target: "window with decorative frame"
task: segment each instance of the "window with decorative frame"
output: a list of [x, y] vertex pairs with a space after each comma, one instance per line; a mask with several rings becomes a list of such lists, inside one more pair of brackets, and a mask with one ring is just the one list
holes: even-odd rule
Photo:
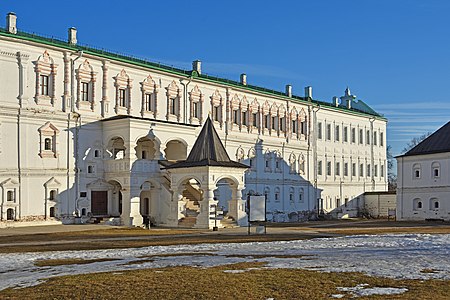
[[57, 64], [55, 64], [53, 58], [49, 54], [46, 49], [43, 54], [34, 62], [34, 70], [36, 75], [35, 96], [35, 102], [39, 105], [54, 106], [57, 99], [55, 91], [56, 87]]
[[76, 104], [78, 109], [85, 110], [94, 110], [95, 104], [95, 92], [96, 72], [93, 71], [93, 67], [90, 64], [88, 60], [85, 60], [78, 68], [75, 72], [76, 72], [77, 87], [77, 97]]
[[191, 123], [201, 124], [203, 120], [202, 116], [203, 114], [203, 106], [204, 96], [203, 94], [197, 85], [195, 85], [193, 89], [189, 92], [190, 112], [190, 123], [193, 124]]
[[141, 83], [140, 81], [141, 89], [142, 102], [141, 107], [141, 117], [149, 117], [156, 118], [158, 114], [157, 97], [158, 90], [158, 86], [151, 76], [152, 75], [148, 75]]
[[174, 80], [170, 84], [167, 88], [166, 86], [167, 106], [167, 112], [166, 119], [169, 121], [177, 121], [179, 122], [181, 118], [181, 109], [180, 104], [182, 95], [182, 91], [178, 86]]
[[356, 143], [356, 128], [351, 128], [351, 143]]
[[132, 80], [123, 68], [122, 71], [114, 77], [115, 81], [114, 85], [116, 90], [116, 99], [115, 112], [118, 114], [130, 114], [132, 109], [131, 106], [131, 102]]
[[212, 113], [212, 117], [213, 121], [218, 122], [220, 126], [220, 128], [222, 128], [223, 120], [222, 113], [223, 105], [223, 101], [222, 96], [218, 90], [216, 90], [210, 98], [211, 102]]
[[59, 130], [52, 123], [48, 122], [38, 129], [40, 136], [40, 147], [39, 156], [42, 158], [48, 158], [52, 157], [55, 158], [58, 156], [57, 145], [57, 137], [59, 134]]

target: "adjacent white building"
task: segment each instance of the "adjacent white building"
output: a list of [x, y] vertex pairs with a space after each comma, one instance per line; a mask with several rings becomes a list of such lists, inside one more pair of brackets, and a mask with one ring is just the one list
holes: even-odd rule
[[448, 123], [403, 155], [396, 157], [398, 169], [397, 188], [397, 219], [402, 220], [424, 220], [431, 219], [450, 220], [450, 121]]
[[[284, 93], [248, 84], [244, 73], [238, 82], [202, 74], [201, 61], [193, 61], [193, 70], [182, 70], [77, 44], [76, 28], [70, 28], [68, 42], [17, 31], [16, 16], [12, 13], [7, 16], [6, 28], [0, 30], [0, 222], [31, 221], [57, 219], [68, 223], [81, 219], [85, 221], [93, 216], [115, 218], [123, 224], [141, 225], [143, 219], [148, 219], [154, 224], [175, 226], [200, 224], [196, 218], [204, 201], [211, 201], [211, 188], [220, 206], [224, 206], [225, 211], [231, 211], [229, 203], [242, 203], [251, 194], [267, 195], [267, 218], [272, 221], [300, 220], [322, 213], [357, 213], [361, 195], [367, 191], [384, 191], [387, 187], [386, 164], [386, 119], [353, 95], [348, 88], [340, 99], [335, 97], [331, 103], [313, 99], [311, 87], [307, 87], [303, 96], [292, 95], [292, 85], [287, 85]], [[249, 166], [242, 178], [230, 173], [215, 179], [196, 178], [194, 169], [188, 179], [175, 180], [168, 166], [187, 158], [208, 116], [231, 159]]]

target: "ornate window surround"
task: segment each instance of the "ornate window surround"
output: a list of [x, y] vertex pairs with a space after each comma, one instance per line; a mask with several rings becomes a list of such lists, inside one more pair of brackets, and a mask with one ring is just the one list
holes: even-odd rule
[[[120, 73], [119, 73], [114, 77], [113, 77], [115, 81], [114, 84], [116, 91], [116, 101], [115, 110], [116, 114], [131, 114], [131, 102], [132, 80], [123, 68]], [[121, 106], [120, 103], [120, 90], [125, 90], [125, 106]]]
[[[77, 90], [77, 99], [76, 104], [78, 109], [83, 110], [89, 110], [93, 111], [95, 107], [95, 89], [96, 75], [97, 73], [93, 71], [93, 67], [92, 67], [87, 59], [79, 66], [80, 67], [76, 70]], [[84, 101], [82, 98], [82, 87], [83, 83], [87, 83], [88, 87], [87, 96], [88, 100]]]
[[[141, 110], [141, 117], [151, 117], [156, 118], [158, 114], [157, 100], [158, 86], [151, 76], [152, 75], [148, 75], [141, 83], [140, 81], [142, 97]], [[146, 102], [150, 101], [150, 103]]]
[[[190, 112], [190, 118], [189, 120], [191, 124], [193, 123], [197, 123], [201, 124], [203, 120], [203, 108], [204, 96], [201, 91], [196, 84], [195, 87], [189, 92]], [[197, 117], [194, 116], [196, 115], [194, 111], [195, 107], [194, 103], [198, 103], [197, 106]]]
[[[211, 106], [212, 110], [211, 112], [212, 118], [214, 122], [218, 122], [220, 126], [221, 129], [223, 125], [223, 99], [219, 91], [217, 89], [210, 98], [211, 100]], [[217, 120], [216, 117], [215, 112], [216, 106], [218, 111]]]
[[[181, 118], [181, 100], [182, 92], [181, 90], [176, 83], [174, 79], [166, 88], [167, 106], [167, 110], [166, 119], [169, 121], [174, 121], [175, 120], [179, 122]], [[173, 111], [176, 114], [172, 114]], [[173, 99], [173, 104], [172, 102]]]
[[[34, 70], [36, 74], [35, 95], [35, 100], [36, 104], [41, 105], [50, 106], [54, 106], [56, 101], [55, 91], [57, 70], [58, 65], [54, 63], [53, 58], [49, 54], [46, 49], [43, 54], [34, 62], [35, 66]], [[41, 95], [41, 76], [48, 76], [48, 95]]]
[[[54, 126], [51, 122], [47, 122], [41, 127], [38, 130], [40, 134], [40, 149], [39, 156], [42, 158], [54, 158], [58, 157], [57, 146], [57, 137], [59, 133], [59, 131], [56, 126]], [[46, 149], [45, 144], [45, 140], [47, 139], [50, 138], [51, 140], [51, 149]]]

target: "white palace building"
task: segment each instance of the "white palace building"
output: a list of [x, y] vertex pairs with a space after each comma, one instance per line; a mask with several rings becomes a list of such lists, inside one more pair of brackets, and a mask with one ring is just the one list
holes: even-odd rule
[[184, 70], [84, 46], [77, 43], [75, 27], [69, 29], [68, 42], [17, 31], [16, 15], [10, 12], [7, 16], [6, 29], [0, 29], [0, 224], [17, 224], [21, 222], [87, 222], [96, 218], [131, 226], [139, 226], [148, 219], [153, 225], [210, 228], [214, 223], [209, 216], [214, 205], [223, 206], [227, 215], [219, 226], [234, 222], [241, 226], [246, 223], [246, 200], [249, 195], [265, 195], [267, 200], [267, 220], [276, 222], [297, 221], [330, 213], [335, 215], [356, 214], [361, 206], [361, 195], [367, 191], [383, 191], [387, 190], [386, 161], [386, 119], [353, 95], [347, 87], [344, 96], [326, 102], [313, 99], [311, 87], [306, 87], [304, 96], [293, 96], [291, 84], [282, 92], [249, 85], [245, 74], [237, 81], [209, 76], [202, 73], [200, 61], [194, 61], [192, 70]]

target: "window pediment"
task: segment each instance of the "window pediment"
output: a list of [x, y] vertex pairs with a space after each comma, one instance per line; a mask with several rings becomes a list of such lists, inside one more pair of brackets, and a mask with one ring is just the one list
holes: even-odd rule
[[50, 122], [47, 122], [41, 127], [37, 130], [43, 135], [48, 136], [52, 136], [56, 134], [59, 134], [59, 130]]

